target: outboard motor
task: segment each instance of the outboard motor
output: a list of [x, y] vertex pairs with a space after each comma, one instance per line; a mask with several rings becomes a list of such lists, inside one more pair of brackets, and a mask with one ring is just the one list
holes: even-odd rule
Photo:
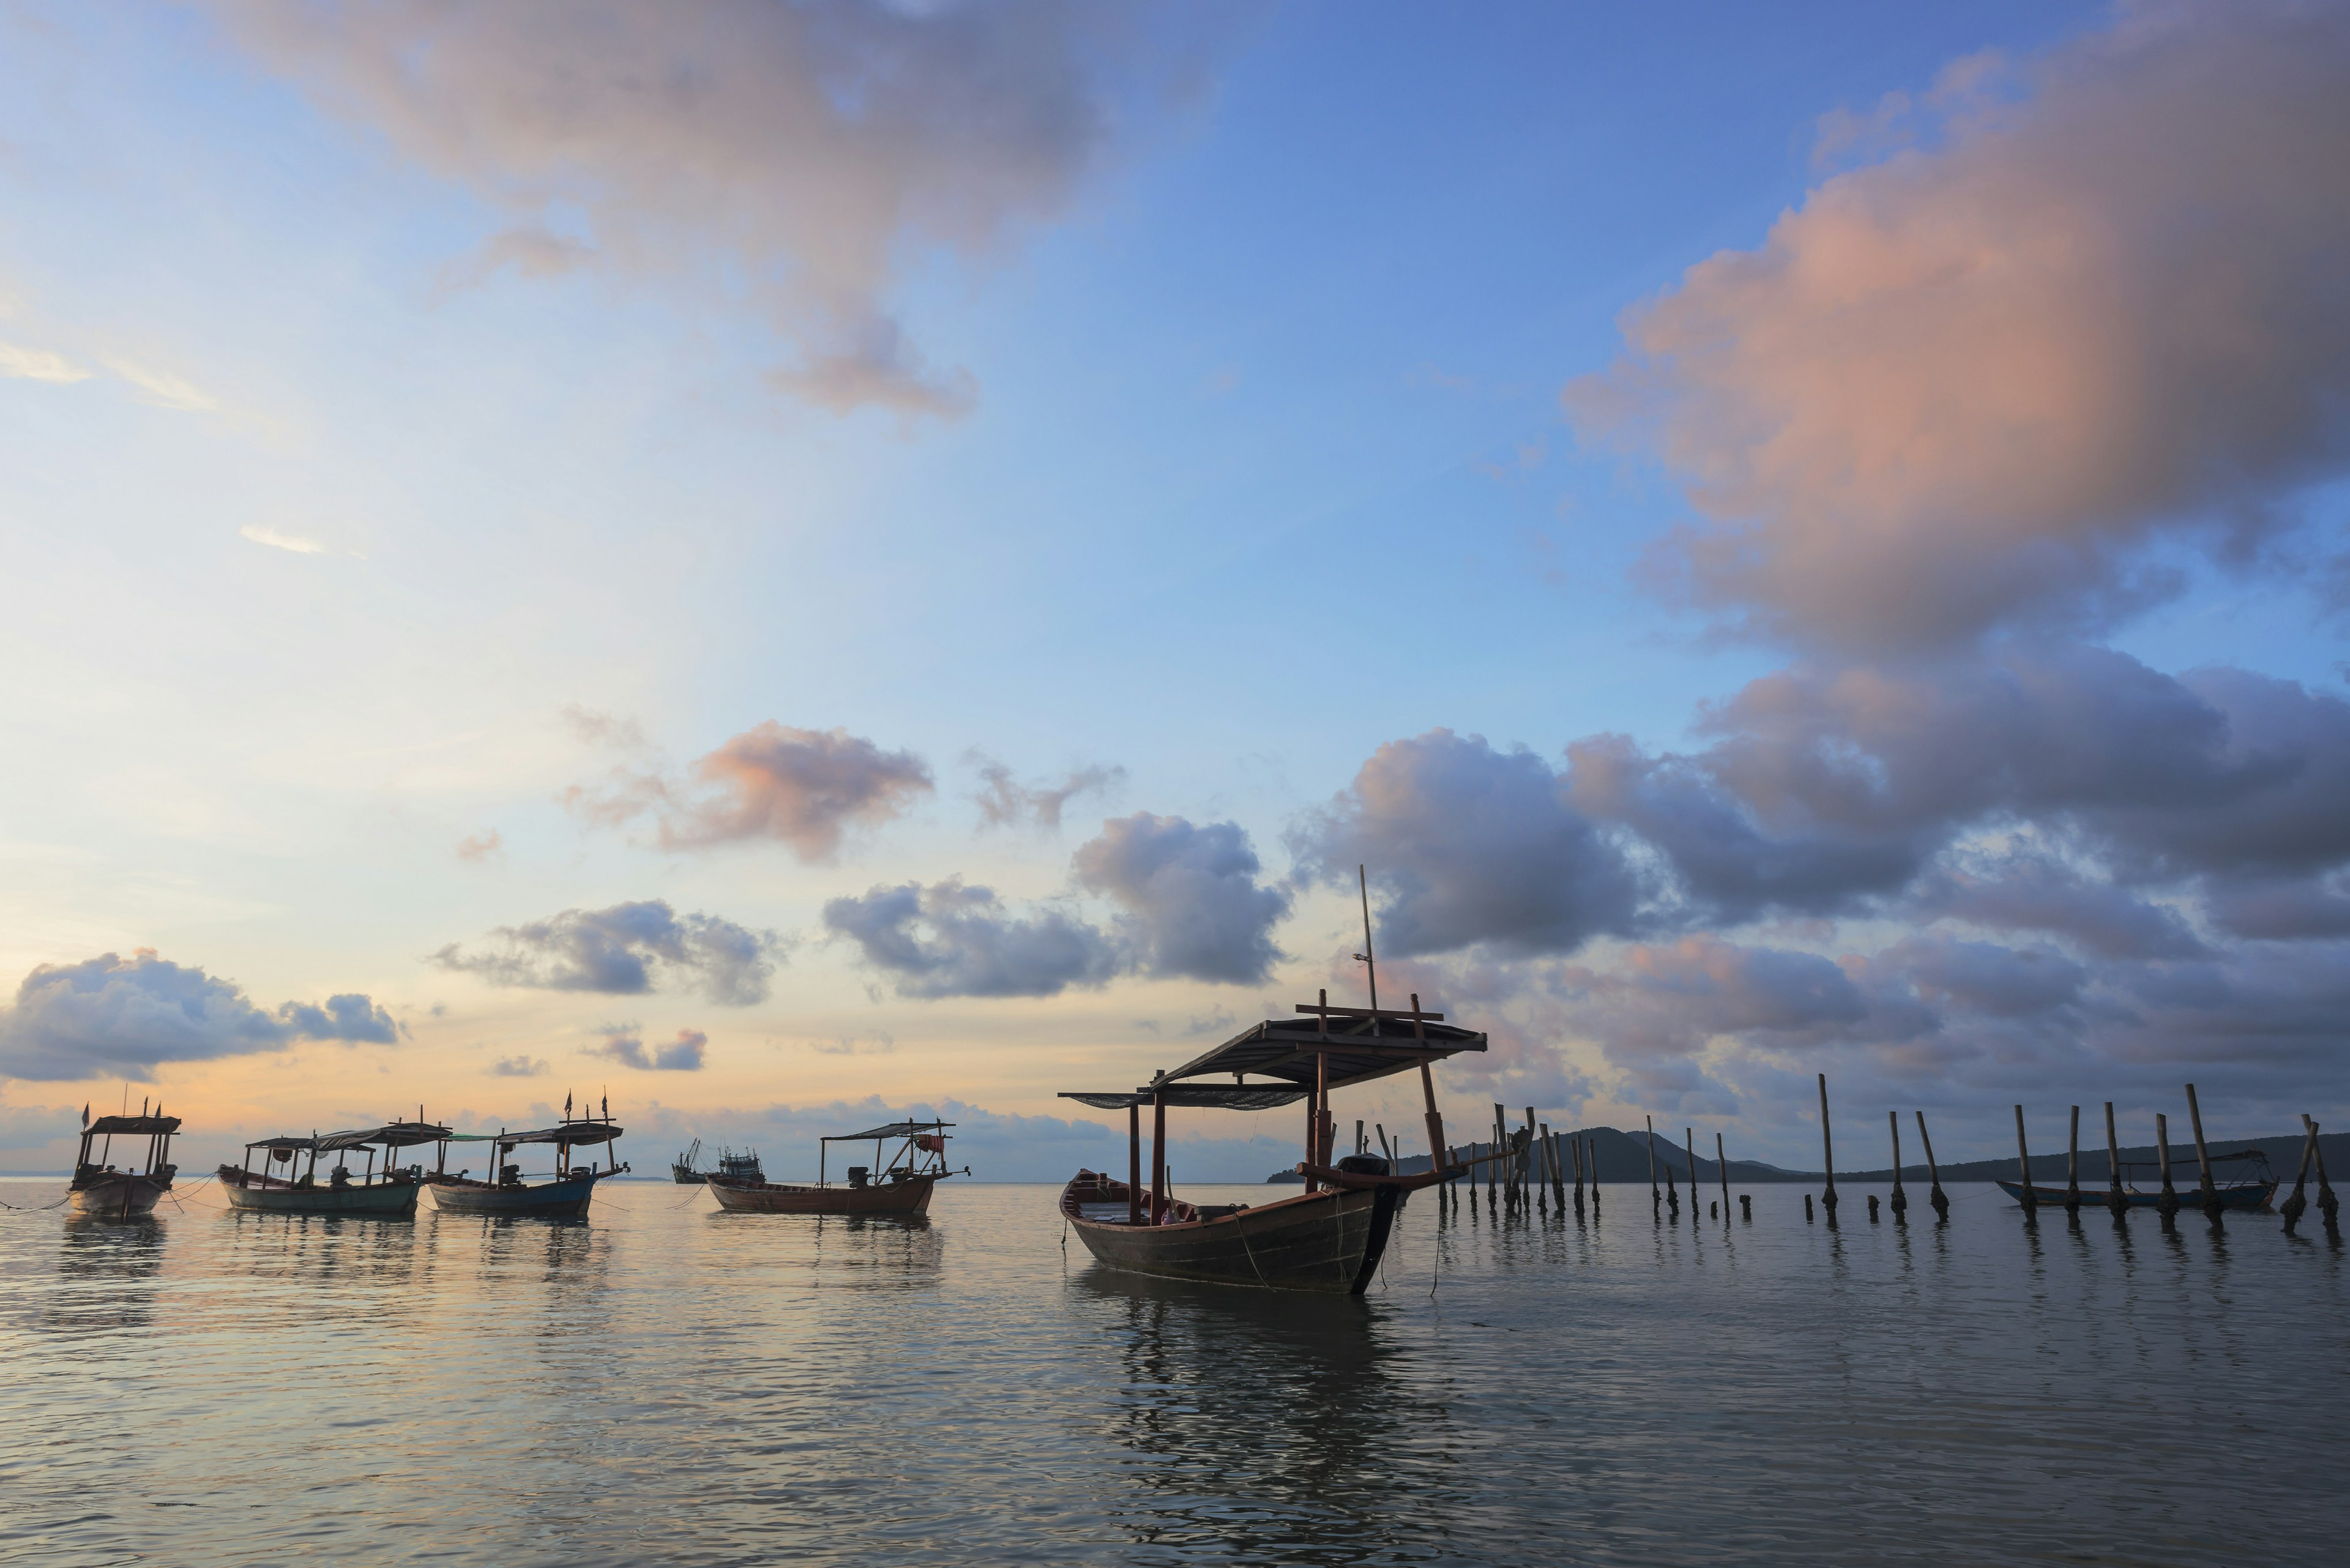
[[861, 1189], [868, 1186], [869, 1168], [863, 1166], [852, 1166], [847, 1168], [847, 1180], [851, 1189]]

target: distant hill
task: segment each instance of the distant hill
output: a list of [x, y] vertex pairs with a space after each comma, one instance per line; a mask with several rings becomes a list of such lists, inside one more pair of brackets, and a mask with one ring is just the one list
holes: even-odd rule
[[[1564, 1145], [1566, 1138], [1590, 1139], [1596, 1156], [1597, 1179], [1611, 1185], [1648, 1182], [1651, 1169], [1647, 1136], [1598, 1127], [1551, 1137], [1567, 1181], [1572, 1182], [1574, 1165]], [[2255, 1148], [2265, 1153], [2275, 1174], [2289, 1184], [2299, 1162], [2304, 1137], [2295, 1133], [2259, 1138], [2215, 1141], [2209, 1145], [2215, 1162], [2225, 1155]], [[1822, 1172], [1792, 1170], [1762, 1162], [1731, 1159], [1727, 1167], [1731, 1185], [1793, 1182], [1819, 1185], [1825, 1180]], [[1939, 1173], [1947, 1183], [2015, 1179], [2018, 1162], [2012, 1157], [1941, 1165]], [[2350, 1187], [2350, 1133], [2321, 1134], [2319, 1141], [2330, 1177]], [[1690, 1161], [1660, 1134], [1655, 1141], [1656, 1178], [1661, 1183], [1669, 1170], [1676, 1182], [1686, 1183]], [[2103, 1146], [2081, 1150], [2079, 1178], [2084, 1189], [2106, 1185], [2106, 1155]], [[2126, 1173], [2142, 1185], [2153, 1185], [2156, 1151], [2151, 1144], [2121, 1147], [2122, 1163], [2148, 1168]], [[2191, 1137], [2171, 1142], [2175, 1183], [2193, 1185], [2196, 1156]], [[2066, 1154], [2035, 1152], [2030, 1164], [2034, 1181], [2064, 1181]], [[1836, 1170], [1839, 1180], [1858, 1184], [1889, 1185], [1894, 1176], [1890, 1167]], [[1719, 1186], [1720, 1163], [1700, 1155], [1694, 1163], [1700, 1185]], [[1923, 1187], [1929, 1177], [1923, 1158], [1901, 1168], [1903, 1183]], [[1431, 1163], [1425, 1154], [1404, 1158], [1399, 1174], [1427, 1172]], [[1303, 1183], [1295, 1169], [1269, 1175], [1268, 1183]], [[1487, 1155], [1494, 1146], [1488, 1142], [1460, 1146], [1467, 1157]], [[2230, 1172], [2214, 1168], [2222, 1181]]]

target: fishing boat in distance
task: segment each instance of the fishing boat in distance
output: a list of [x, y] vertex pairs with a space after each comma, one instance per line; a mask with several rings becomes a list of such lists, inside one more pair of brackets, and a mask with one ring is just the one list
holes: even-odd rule
[[[817, 1215], [916, 1216], [926, 1213], [936, 1182], [954, 1174], [944, 1162], [949, 1124], [941, 1121], [901, 1121], [848, 1135], [834, 1135], [819, 1138], [819, 1183], [813, 1185], [768, 1182], [758, 1172], [756, 1154], [742, 1157], [749, 1170], [728, 1169], [733, 1158], [722, 1158], [722, 1170], [708, 1177], [709, 1188], [723, 1208], [736, 1211]], [[830, 1142], [875, 1143], [873, 1165], [847, 1167], [845, 1185], [830, 1186], [826, 1173]], [[898, 1147], [884, 1158], [886, 1146], [894, 1141]]]
[[[1325, 991], [1315, 1004], [1296, 1004], [1300, 1017], [1263, 1022], [1133, 1093], [1070, 1092], [1063, 1096], [1100, 1109], [1127, 1109], [1130, 1119], [1128, 1179], [1084, 1169], [1066, 1186], [1059, 1203], [1064, 1216], [1095, 1259], [1109, 1268], [1159, 1277], [1276, 1289], [1360, 1294], [1375, 1277], [1394, 1219], [1410, 1191], [1463, 1175], [1445, 1143], [1430, 1072], [1431, 1064], [1464, 1051], [1485, 1051], [1488, 1038], [1421, 1011], [1416, 995], [1406, 1012], [1363, 1009], [1332, 1006]], [[1263, 1110], [1302, 1101], [1307, 1105], [1304, 1193], [1259, 1205], [1199, 1206], [1172, 1199], [1167, 1181], [1165, 1127], [1170, 1106]], [[1434, 1157], [1428, 1173], [1400, 1177], [1378, 1155], [1352, 1155], [1333, 1162], [1336, 1125], [1328, 1106], [1332, 1091], [1416, 1068], [1420, 1075], [1428, 1134]], [[1142, 1183], [1139, 1112], [1153, 1107], [1151, 1180]], [[1191, 1082], [1229, 1074], [1230, 1085]]]
[[[609, 1117], [608, 1104], [600, 1115], [570, 1117], [567, 1098], [565, 1117], [554, 1127], [517, 1132], [502, 1129], [497, 1134], [442, 1134], [437, 1172], [424, 1179], [438, 1209], [461, 1213], [512, 1217], [580, 1218], [588, 1213], [596, 1183], [631, 1168], [610, 1158], [611, 1146], [624, 1130]], [[474, 1179], [466, 1169], [452, 1177], [444, 1172], [450, 1145], [481, 1142], [494, 1145], [490, 1179]], [[530, 1146], [554, 1146], [555, 1158], [552, 1173], [526, 1177], [520, 1163], [507, 1163], [507, 1154]], [[591, 1150], [589, 1164], [572, 1164], [574, 1149]], [[599, 1149], [607, 1158], [599, 1163], [591, 1155]]]
[[[2215, 1194], [2223, 1210], [2237, 1211], [2268, 1211], [2280, 1184], [2264, 1151], [2255, 1148], [2210, 1156], [2215, 1170]], [[2161, 1163], [2158, 1161], [2121, 1161], [2124, 1205], [2129, 1209], [2158, 1210], [2162, 1202]], [[2190, 1156], [2170, 1161], [2174, 1173], [2184, 1166], [2185, 1175], [2173, 1177], [2173, 1191], [2183, 1208], [2199, 1208], [2201, 1202], [2199, 1168]], [[2069, 1195], [2064, 1185], [2033, 1182], [2030, 1189], [2038, 1207], [2064, 1208]], [[2110, 1186], [2082, 1187], [2079, 1199], [2085, 1208], [2105, 1208], [2109, 1202]], [[1996, 1183], [2009, 1197], [2022, 1203], [2025, 1189], [2021, 1181], [2002, 1179]], [[2133, 1172], [2152, 1172], [2156, 1189], [2148, 1191], [2137, 1186]], [[2241, 1168], [2222, 1181], [2216, 1168], [2224, 1165]]]
[[[450, 1139], [451, 1128], [420, 1120], [324, 1135], [265, 1138], [247, 1144], [244, 1163], [218, 1167], [220, 1187], [233, 1209], [276, 1213], [346, 1214], [386, 1218], [413, 1218], [425, 1177], [421, 1164], [396, 1169], [392, 1164], [393, 1150]], [[317, 1178], [320, 1155], [339, 1156], [322, 1182]], [[364, 1155], [363, 1168], [355, 1178], [346, 1161], [355, 1150]], [[259, 1169], [254, 1169], [255, 1150], [263, 1151]], [[383, 1168], [376, 1168], [377, 1151], [381, 1150]], [[270, 1168], [280, 1164], [286, 1168], [282, 1174]], [[307, 1164], [297, 1176], [296, 1165]]]
[[[164, 1116], [159, 1104], [151, 1115], [143, 1104], [141, 1114], [106, 1116], [90, 1122], [86, 1110], [74, 1176], [69, 1185], [68, 1202], [74, 1212], [124, 1219], [151, 1212], [161, 1196], [172, 1189], [177, 1168], [170, 1160], [170, 1141], [182, 1127], [182, 1118]], [[148, 1139], [141, 1162], [119, 1169], [109, 1161], [111, 1139], [116, 1136]], [[93, 1140], [104, 1139], [95, 1161], [90, 1151]]]
[[695, 1138], [689, 1148], [681, 1153], [671, 1164], [673, 1182], [681, 1185], [701, 1185], [706, 1179], [706, 1173], [697, 1168], [697, 1162], [702, 1147], [701, 1138]]

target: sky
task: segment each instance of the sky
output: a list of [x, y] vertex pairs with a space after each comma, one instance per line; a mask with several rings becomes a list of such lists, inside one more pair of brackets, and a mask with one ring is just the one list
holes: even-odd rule
[[[1487, 5], [441, 0], [15, 1], [0, 26], [0, 1168], [64, 1166], [83, 1109], [161, 1099], [199, 1169], [253, 1138], [423, 1113], [470, 1128], [543, 1124], [573, 1095], [608, 1099], [641, 1170], [696, 1137], [813, 1171], [816, 1137], [911, 1112], [954, 1119], [975, 1177], [1044, 1181], [1122, 1158], [1122, 1129], [1059, 1092], [1126, 1088], [1321, 992], [1363, 999], [1357, 867], [1367, 868], [1381, 985], [1491, 1035], [1439, 1074], [1449, 1123], [1466, 1133], [1503, 1103], [1551, 1123], [1720, 1131], [1735, 1157], [1815, 1166], [1817, 1073], [1829, 1075], [1848, 1159], [1884, 1164], [1861, 1127], [1922, 1108], [1946, 1157], [2006, 1151], [2018, 1101], [2054, 1147], [2066, 1105], [2113, 1102], [2132, 1143], [2194, 1083], [2215, 1137], [2339, 1119], [2350, 1022], [2350, 10], [2337, 5]], [[1177, 1179], [1255, 1179], [1299, 1157], [1289, 1116], [1194, 1112], [1175, 1127]], [[1419, 1136], [1409, 1083], [1334, 1107]]]

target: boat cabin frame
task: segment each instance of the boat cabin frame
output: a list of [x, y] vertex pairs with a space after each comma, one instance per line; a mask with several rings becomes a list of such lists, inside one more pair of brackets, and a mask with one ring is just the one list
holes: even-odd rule
[[[424, 1179], [421, 1163], [400, 1172], [390, 1164], [395, 1149], [442, 1142], [453, 1136], [449, 1127], [421, 1121], [398, 1122], [377, 1127], [302, 1137], [285, 1136], [254, 1140], [245, 1145], [245, 1160], [239, 1168], [222, 1167], [221, 1179], [241, 1187], [297, 1190], [316, 1190], [318, 1156], [363, 1150], [367, 1158], [363, 1171], [356, 1180], [340, 1163], [329, 1172], [328, 1189], [393, 1184], [412, 1184]], [[281, 1161], [288, 1166], [288, 1175], [279, 1178], [266, 1168]], [[307, 1167], [298, 1178], [292, 1174], [292, 1168], [307, 1152]], [[253, 1154], [255, 1149], [267, 1151], [258, 1170], [254, 1168]], [[379, 1147], [384, 1155], [382, 1170], [378, 1171], [375, 1161]]]
[[[829, 1187], [827, 1172], [830, 1142], [875, 1144], [872, 1167], [848, 1167], [847, 1184], [853, 1189], [903, 1182], [919, 1177], [941, 1178], [951, 1174], [945, 1163], [946, 1129], [957, 1125], [941, 1121], [904, 1120], [852, 1134], [826, 1136], [819, 1138], [819, 1189]], [[900, 1142], [884, 1162], [884, 1147], [893, 1138]]]
[[[500, 1130], [494, 1134], [462, 1134], [441, 1129], [437, 1169], [431, 1179], [437, 1184], [466, 1184], [505, 1189], [523, 1188], [531, 1185], [520, 1164], [506, 1165], [505, 1156], [525, 1146], [553, 1145], [556, 1151], [556, 1171], [545, 1179], [555, 1181], [617, 1174], [629, 1168], [618, 1160], [613, 1147], [625, 1130], [607, 1114], [564, 1117], [556, 1127], [525, 1131]], [[452, 1177], [445, 1171], [450, 1144], [490, 1142], [494, 1147], [488, 1179], [475, 1183], [464, 1170]], [[601, 1163], [592, 1158], [585, 1168], [574, 1168], [571, 1159], [574, 1148], [600, 1149], [610, 1158]]]
[[[121, 1176], [161, 1179], [177, 1171], [170, 1160], [170, 1144], [182, 1125], [182, 1118], [162, 1115], [160, 1106], [151, 1114], [103, 1116], [86, 1125], [81, 1133], [72, 1187], [78, 1189], [108, 1177]], [[119, 1170], [110, 1163], [111, 1137], [117, 1136], [147, 1137], [141, 1168]], [[91, 1142], [104, 1139], [97, 1161], [91, 1159]]]

